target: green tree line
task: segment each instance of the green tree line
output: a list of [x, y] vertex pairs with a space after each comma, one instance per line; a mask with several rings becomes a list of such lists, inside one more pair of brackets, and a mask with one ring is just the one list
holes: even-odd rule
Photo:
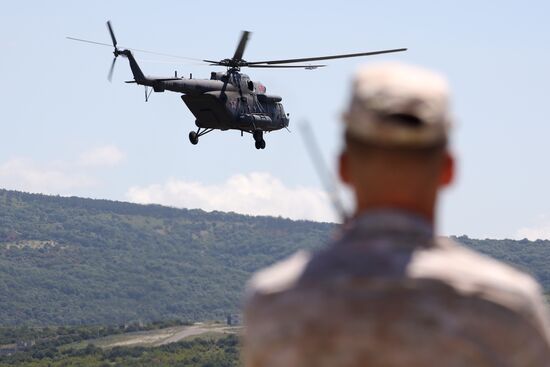
[[201, 338], [155, 347], [116, 347], [109, 349], [103, 349], [90, 344], [83, 348], [51, 348], [32, 349], [26, 352], [17, 353], [11, 356], [0, 357], [0, 367], [14, 366], [27, 367], [66, 367], [77, 366], [98, 367], [121, 366], [129, 367], [138, 366], [209, 367], [233, 367], [240, 366], [239, 349], [239, 341], [237, 336], [229, 335], [219, 338]]

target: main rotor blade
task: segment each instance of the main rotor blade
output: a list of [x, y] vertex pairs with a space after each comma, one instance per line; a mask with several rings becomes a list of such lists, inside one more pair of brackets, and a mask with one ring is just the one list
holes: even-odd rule
[[247, 44], [250, 33], [249, 31], [243, 31], [239, 43], [232, 59], [237, 61], [242, 59], [246, 45]]
[[112, 78], [116, 61], [116, 57], [114, 57], [112, 63], [107, 78], [110, 83], [112, 80]]
[[[204, 62], [204, 60], [196, 58], [187, 57], [169, 54], [162, 53], [151, 51], [146, 50], [127, 47], [121, 46], [121, 48], [127, 49], [132, 51], [146, 53], [155, 55], [159, 56], [163, 56], [172, 58], [188, 60], [200, 62]], [[111, 47], [114, 45], [110, 44], [99, 42], [88, 40], [77, 38], [67, 36], [66, 38], [70, 40], [99, 45]]]
[[117, 45], [117, 41], [114, 34], [112, 27], [111, 22], [109, 19], [106, 23], [107, 26], [112, 40], [113, 45], [116, 49]]
[[66, 38], [70, 40], [71, 40], [88, 43], [100, 45], [111, 47], [112, 47], [112, 44], [103, 43], [99, 42], [82, 39], [71, 37], [67, 36]]
[[297, 68], [310, 69], [314, 69], [322, 67], [326, 67], [328, 65], [321, 65], [317, 64], [313, 65], [266, 65], [255, 64], [251, 65], [248, 65], [248, 67], [253, 68]]
[[247, 62], [248, 66], [260, 64], [266, 64], [270, 65], [275, 64], [280, 64], [300, 62], [316, 61], [325, 60], [356, 57], [390, 53], [406, 51], [408, 48], [401, 48], [397, 49], [392, 49], [376, 51], [367, 52], [359, 53], [345, 54], [325, 56], [304, 58], [291, 59], [279, 60], [272, 60], [252, 62]]
[[[259, 68], [297, 68], [310, 69], [314, 69], [322, 67], [326, 67], [327, 65], [316, 64], [308, 65], [279, 65], [259, 64], [253, 63], [251, 64], [247, 63], [240, 66], [242, 67]], [[218, 61], [208, 60], [202, 60], [205, 62], [210, 63], [207, 65], [214, 66], [228, 66]]]

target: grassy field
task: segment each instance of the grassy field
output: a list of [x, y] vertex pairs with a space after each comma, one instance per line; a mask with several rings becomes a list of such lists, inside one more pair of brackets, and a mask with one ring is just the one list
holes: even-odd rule
[[[235, 367], [240, 366], [239, 356], [241, 327], [232, 327], [218, 322], [208, 322], [183, 325], [167, 326], [157, 329], [149, 329], [147, 324], [143, 326], [143, 330], [123, 333], [103, 333], [103, 337], [93, 338], [93, 332], [79, 342], [72, 342], [70, 337], [76, 337], [85, 330], [60, 328], [44, 335], [29, 347], [20, 349], [13, 353], [0, 355], [0, 367], [14, 366], [25, 367], [72, 367], [80, 366], [99, 367], [134, 366], [138, 367], [149, 366], [180, 366], [185, 367], [214, 366]], [[18, 340], [24, 341], [30, 331], [23, 328], [19, 330], [13, 330], [12, 334], [20, 335]], [[4, 341], [11, 340], [9, 330], [4, 330]], [[87, 331], [97, 331], [99, 336], [102, 329], [90, 327]], [[15, 348], [15, 344], [3, 344], [4, 350], [8, 347]]]

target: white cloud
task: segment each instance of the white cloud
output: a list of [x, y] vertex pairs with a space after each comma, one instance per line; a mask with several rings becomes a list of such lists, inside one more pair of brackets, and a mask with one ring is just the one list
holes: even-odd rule
[[56, 194], [60, 194], [67, 193], [76, 188], [90, 187], [95, 185], [95, 181], [91, 178], [83, 174], [76, 172], [70, 172], [65, 168], [58, 164], [39, 165], [27, 159], [15, 158], [0, 164], [0, 187], [26, 191]]
[[527, 227], [523, 227], [516, 231], [516, 238], [521, 239], [526, 238], [530, 240], [545, 239], [550, 239], [550, 218], [547, 216], [540, 216], [539, 223], [533, 226]]
[[113, 145], [106, 145], [93, 149], [82, 154], [78, 160], [78, 164], [85, 167], [113, 167], [122, 162], [125, 157], [124, 153], [120, 149]]
[[97, 179], [89, 172], [89, 168], [101, 168], [114, 166], [124, 159], [124, 154], [116, 146], [108, 145], [93, 149], [82, 154], [77, 158], [70, 160], [43, 162], [37, 162], [27, 158], [16, 157], [0, 163], [0, 187], [17, 190], [50, 194], [71, 195], [77, 193], [79, 189], [86, 189], [96, 187], [100, 184]]
[[131, 187], [126, 194], [127, 199], [133, 202], [146, 204], [153, 203], [177, 207], [194, 208], [200, 208], [206, 210], [232, 211], [243, 214], [279, 216], [295, 219], [306, 219], [320, 221], [335, 221], [335, 216], [326, 193], [320, 189], [303, 187], [287, 187], [278, 179], [267, 173], [256, 172], [248, 174], [237, 174], [220, 184], [207, 185], [199, 182], [170, 179], [165, 184], [155, 184], [144, 187]]

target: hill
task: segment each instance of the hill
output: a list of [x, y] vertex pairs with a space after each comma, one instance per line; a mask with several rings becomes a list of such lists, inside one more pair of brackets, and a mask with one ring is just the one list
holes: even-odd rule
[[[323, 244], [334, 228], [332, 224], [290, 220], [281, 218], [244, 216], [239, 214], [168, 208], [156, 205], [141, 205], [103, 200], [59, 197], [0, 190], [0, 322], [4, 325], [21, 325], [111, 324], [168, 319], [183, 319], [191, 321], [224, 318], [226, 314], [238, 311], [244, 283], [252, 272], [289, 255], [300, 248], [313, 249]], [[473, 240], [466, 237], [458, 237], [459, 241], [497, 258], [505, 260], [531, 272], [550, 290], [550, 241]]]
[[139, 320], [145, 321], [176, 318], [189, 320], [224, 319], [226, 314], [238, 310], [243, 284], [252, 272], [301, 248], [311, 248], [323, 242], [333, 226], [328, 224], [264, 217], [252, 217], [228, 213], [176, 209], [152, 205], [148, 206], [109, 201], [39, 195], [1, 190], [0, 198], [0, 319], [3, 324], [116, 324]]

